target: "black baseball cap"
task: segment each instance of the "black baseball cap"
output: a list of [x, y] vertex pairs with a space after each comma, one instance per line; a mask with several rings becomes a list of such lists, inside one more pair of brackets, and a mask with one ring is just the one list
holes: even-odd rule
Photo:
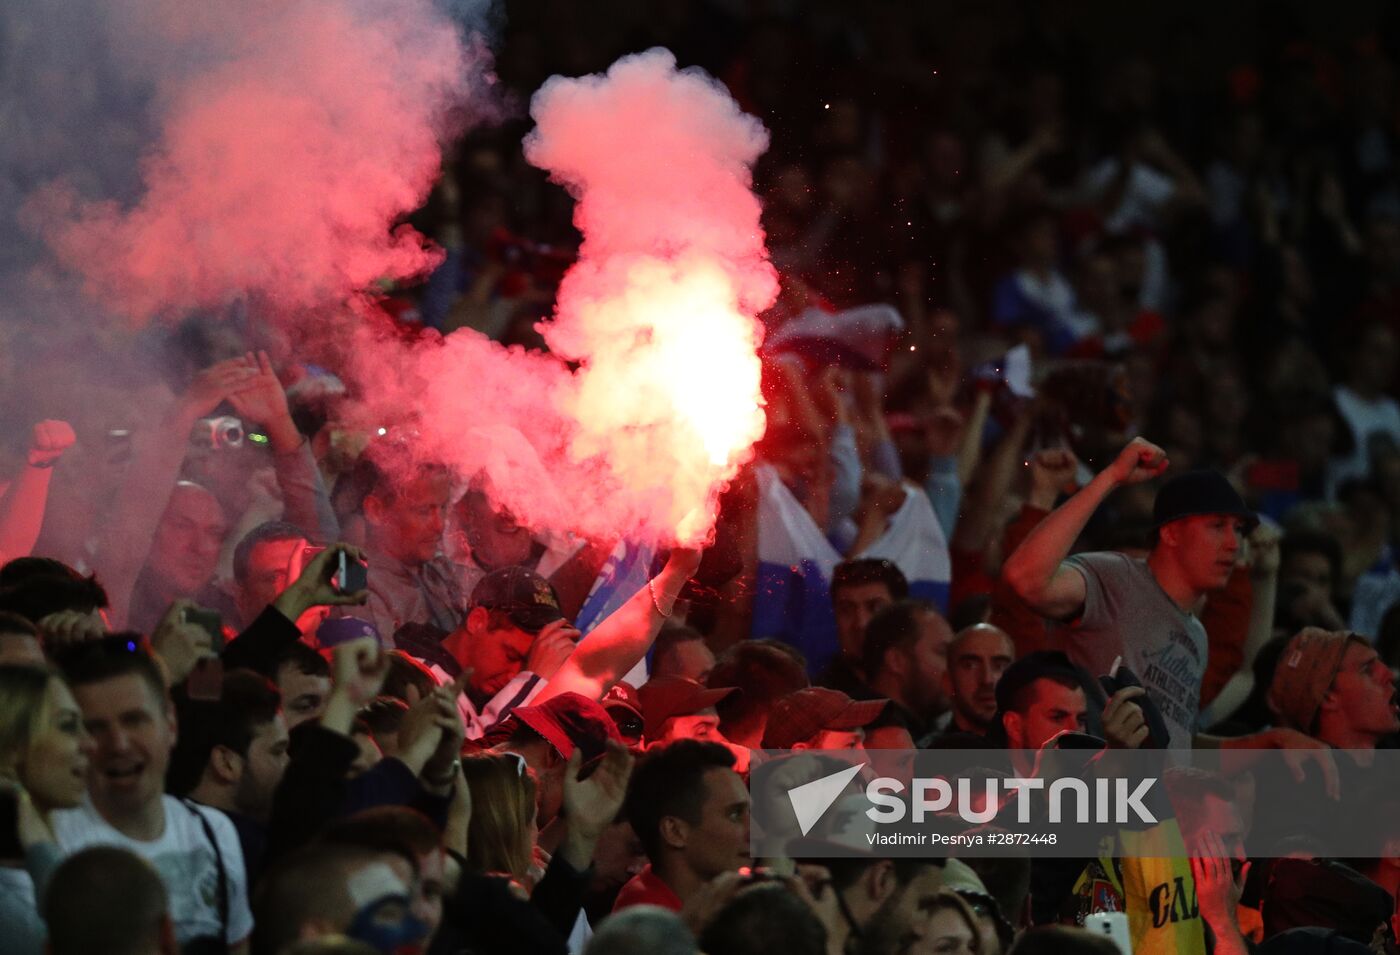
[[472, 606], [506, 613], [510, 620], [524, 631], [537, 632], [545, 626], [564, 617], [556, 591], [546, 578], [524, 567], [516, 566], [490, 572], [477, 583], [471, 595], [470, 602]]
[[1154, 529], [1174, 521], [1191, 516], [1222, 515], [1237, 517], [1245, 523], [1245, 533], [1251, 532], [1259, 523], [1259, 518], [1246, 504], [1242, 497], [1223, 475], [1214, 470], [1197, 470], [1180, 474], [1168, 480], [1158, 491], [1153, 508], [1153, 521]]

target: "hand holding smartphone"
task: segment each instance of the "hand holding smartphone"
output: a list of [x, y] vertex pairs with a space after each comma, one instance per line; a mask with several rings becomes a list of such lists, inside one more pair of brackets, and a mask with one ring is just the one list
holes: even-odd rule
[[367, 589], [367, 564], [349, 555], [345, 550], [341, 549], [338, 554], [338, 571], [331, 582], [339, 594], [352, 594]]

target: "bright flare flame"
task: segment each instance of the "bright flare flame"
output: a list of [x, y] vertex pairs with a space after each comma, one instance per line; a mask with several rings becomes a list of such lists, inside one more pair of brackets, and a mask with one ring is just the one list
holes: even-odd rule
[[578, 203], [574, 219], [584, 236], [579, 260], [560, 285], [556, 317], [540, 328], [553, 353], [580, 363], [580, 372], [560, 396], [561, 411], [576, 423], [567, 442], [573, 462], [601, 462], [608, 479], [663, 543], [701, 544], [713, 527], [719, 493], [747, 459], [764, 430], [758, 352], [763, 330], [754, 316], [774, 301], [778, 284], [763, 243], [759, 204], [751, 189], [751, 167], [768, 143], [761, 123], [741, 111], [721, 83], [697, 70], [678, 70], [670, 52], [654, 50], [618, 61], [604, 76], [549, 80], [531, 102], [537, 129], [526, 139], [526, 157], [569, 188]]
[[674, 263], [648, 257], [623, 262], [615, 294], [580, 303], [574, 321], [597, 333], [591, 355], [564, 410], [580, 423], [570, 451], [579, 460], [606, 454], [619, 483], [631, 489], [666, 484], [668, 524], [683, 543], [699, 543], [713, 522], [715, 485], [732, 478], [765, 428], [761, 405], [758, 325], [737, 308], [734, 282], [721, 263], [693, 255]]

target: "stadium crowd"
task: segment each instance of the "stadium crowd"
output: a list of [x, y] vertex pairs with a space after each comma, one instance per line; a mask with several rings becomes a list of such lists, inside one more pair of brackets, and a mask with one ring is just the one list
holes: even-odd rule
[[[155, 417], [151, 390], [134, 388], [73, 421], [18, 417], [44, 389], [0, 356], [0, 950], [27, 953], [696, 953], [1100, 953], [1118, 949], [1086, 928], [1100, 912], [1122, 913], [1136, 953], [1397, 952], [1400, 804], [1378, 768], [1400, 738], [1394, 674], [1400, 671], [1400, 101], [1400, 20], [1393, 10], [1319, 26], [1306, 4], [1244, 6], [1221, 15], [1248, 43], [1223, 42], [1211, 10], [1155, 11], [1130, 37], [1103, 4], [876, 4], [692, 2], [510, 3], [497, 58], [503, 86], [527, 94], [552, 73], [587, 74], [624, 53], [662, 44], [718, 77], [773, 133], [755, 179], [783, 295], [763, 320], [768, 433], [724, 497], [713, 546], [665, 553], [532, 531], [493, 503], [488, 483], [416, 454], [411, 438], [359, 427], [353, 388], [288, 347], [257, 350], [245, 324], [190, 319], [163, 344], [178, 382]], [[1168, 771], [1173, 804], [1188, 806], [1163, 857], [1111, 850], [1096, 859], [885, 857], [874, 851], [752, 858], [748, 774], [764, 750], [1008, 750], [1007, 774], [1034, 776], [1039, 754], [1087, 737], [1106, 749], [1218, 750], [1230, 772]], [[465, 136], [415, 223], [444, 247], [447, 259], [423, 284], [385, 290], [382, 310], [406, 337], [465, 329], [533, 349], [576, 241], [568, 197], [521, 158], [522, 121]], [[1372, 856], [1340, 860], [1278, 809], [1292, 785], [1331, 788], [1375, 832]], [[1288, 751], [1295, 779], [1270, 777], [1259, 754]]]

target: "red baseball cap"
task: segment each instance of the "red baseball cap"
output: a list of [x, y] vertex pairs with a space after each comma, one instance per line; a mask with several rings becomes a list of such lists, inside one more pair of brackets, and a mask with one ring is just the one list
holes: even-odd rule
[[790, 749], [794, 744], [807, 742], [822, 731], [848, 731], [863, 727], [874, 721], [888, 703], [888, 699], [856, 700], [837, 690], [820, 687], [809, 687], [792, 693], [779, 700], [772, 708], [761, 745], [766, 749]]
[[624, 681], [619, 681], [613, 685], [601, 699], [601, 705], [613, 719], [623, 739], [630, 744], [641, 740], [643, 736], [643, 725], [644, 721], [642, 705], [636, 689]]
[[569, 759], [576, 747], [581, 751], [583, 762], [587, 763], [605, 753], [608, 739], [623, 742], [614, 722], [602, 705], [577, 693], [569, 692], [557, 695], [538, 705], [518, 707], [513, 710], [510, 718], [519, 720], [551, 744], [564, 759]]
[[711, 707], [717, 702], [735, 691], [735, 687], [709, 688], [695, 680], [677, 676], [666, 676], [650, 680], [636, 691], [642, 706], [645, 735], [649, 742], [655, 737], [666, 720], [680, 716], [692, 715]]

